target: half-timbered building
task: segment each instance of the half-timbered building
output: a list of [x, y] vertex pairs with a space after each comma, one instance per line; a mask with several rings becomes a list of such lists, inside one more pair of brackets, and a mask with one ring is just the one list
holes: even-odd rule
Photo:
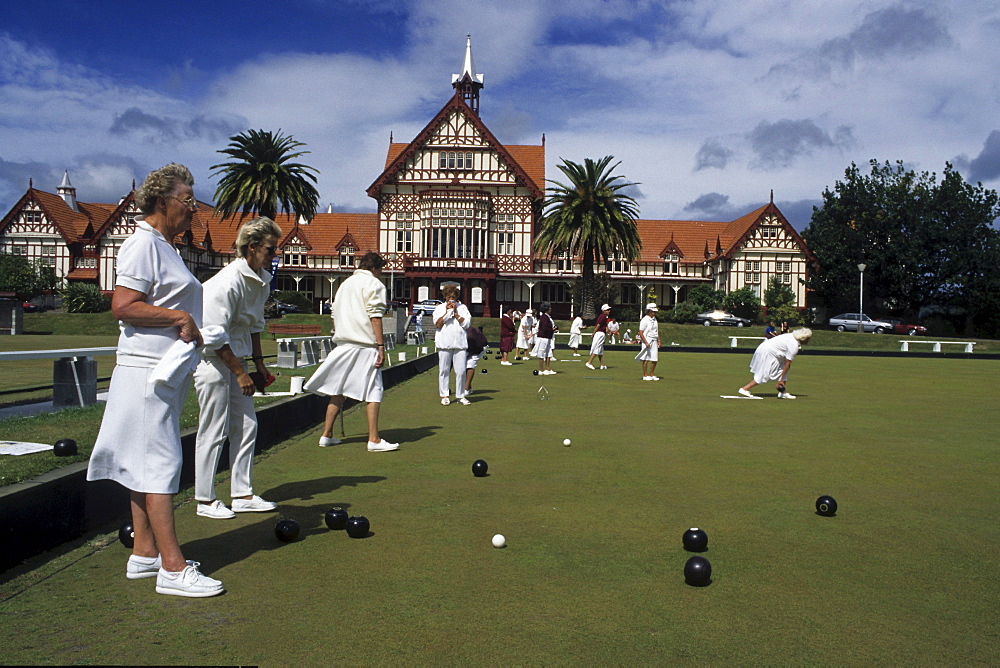
[[[473, 315], [497, 315], [501, 303], [523, 308], [543, 300], [551, 302], [557, 318], [570, 315], [574, 284], [582, 272], [581, 257], [535, 255], [532, 245], [540, 227], [545, 186], [545, 140], [536, 145], [503, 144], [488, 128], [479, 114], [484, 77], [473, 66], [471, 41], [467, 40], [463, 70], [452, 78], [453, 95], [411, 142], [396, 142], [390, 137], [383, 170], [366, 190], [377, 206], [377, 213], [317, 213], [310, 221], [280, 213], [275, 220], [283, 229], [277, 288], [302, 292], [317, 304], [333, 297], [340, 281], [354, 270], [357, 257], [377, 249], [389, 262], [383, 275], [394, 298], [411, 302], [438, 297], [442, 282], [456, 282]], [[651, 291], [664, 308], [685, 301], [688, 290], [702, 283], [727, 292], [749, 286], [760, 296], [773, 275], [795, 292], [797, 306], [806, 306], [805, 286], [811, 255], [800, 237], [772, 201], [731, 222], [638, 219], [642, 247], [638, 258], [609, 258], [594, 269], [607, 275], [617, 292], [616, 304], [641, 306]], [[90, 282], [109, 292], [114, 287], [114, 263], [118, 248], [134, 229], [134, 185], [117, 203], [80, 203], [67, 172], [53, 194], [32, 186], [0, 222], [0, 251], [41, 260], [60, 280]], [[223, 220], [209, 203], [200, 202], [189, 232], [175, 240], [180, 253], [197, 277], [205, 279], [232, 260], [239, 220]]]

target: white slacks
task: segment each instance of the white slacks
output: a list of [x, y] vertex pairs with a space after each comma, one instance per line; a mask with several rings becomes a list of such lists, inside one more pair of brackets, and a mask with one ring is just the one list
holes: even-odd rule
[[230, 479], [231, 497], [236, 498], [252, 495], [252, 471], [257, 432], [257, 421], [252, 397], [243, 395], [235, 376], [220, 359], [200, 362], [194, 374], [194, 385], [199, 400], [200, 414], [195, 453], [196, 478], [195, 483], [195, 498], [202, 503], [215, 500], [214, 480], [225, 439], [229, 438]]
[[460, 399], [466, 396], [465, 385], [467, 362], [467, 351], [463, 349], [438, 349], [439, 363], [439, 397], [446, 397], [450, 396], [449, 381], [452, 370], [454, 370], [456, 381], [456, 398]]

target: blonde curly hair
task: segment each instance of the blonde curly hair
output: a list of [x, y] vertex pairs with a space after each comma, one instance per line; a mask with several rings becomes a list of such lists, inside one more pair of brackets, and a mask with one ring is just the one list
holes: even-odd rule
[[161, 198], [169, 197], [175, 190], [179, 182], [190, 186], [194, 186], [194, 179], [189, 169], [181, 164], [171, 163], [150, 173], [135, 193], [135, 204], [143, 214], [152, 214], [155, 210], [156, 201]]

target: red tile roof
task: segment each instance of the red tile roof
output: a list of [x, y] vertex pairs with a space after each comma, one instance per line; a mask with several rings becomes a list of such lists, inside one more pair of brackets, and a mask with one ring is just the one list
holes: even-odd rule
[[[310, 254], [323, 255], [336, 255], [339, 250], [338, 245], [349, 232], [356, 242], [358, 252], [378, 251], [378, 221], [376, 213], [317, 213], [307, 225], [298, 225], [298, 218], [292, 214], [278, 214], [274, 221], [281, 227], [283, 234], [280, 244], [285, 245], [297, 234], [308, 244]], [[209, 232], [213, 248], [216, 252], [227, 253], [233, 252], [235, 241], [241, 224], [254, 218], [250, 215], [241, 222], [237, 217], [223, 221], [213, 209], [207, 219], [208, 227], [199, 235], [194, 227], [195, 237], [200, 240], [204, 238], [204, 232]]]

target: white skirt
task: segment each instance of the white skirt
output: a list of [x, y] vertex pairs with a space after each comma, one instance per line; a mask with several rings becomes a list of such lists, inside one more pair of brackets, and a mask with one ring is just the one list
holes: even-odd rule
[[183, 459], [180, 437], [179, 419], [190, 385], [190, 376], [175, 389], [148, 381], [154, 368], [117, 365], [113, 372], [107, 403], [98, 437], [91, 455], [87, 480], [109, 479], [116, 481], [131, 491], [158, 494], [174, 494], [178, 493]]
[[635, 360], [642, 361], [651, 361], [655, 362], [658, 361], [658, 341], [653, 341], [651, 346], [642, 346], [638, 354], [635, 356]]
[[752, 372], [755, 382], [759, 384], [764, 384], [770, 381], [780, 380], [784, 363], [784, 359], [775, 356], [769, 352], [763, 351], [758, 347], [753, 356], [750, 365], [750, 371]]
[[604, 345], [606, 337], [606, 333], [602, 332], [595, 332], [593, 335], [591, 344], [590, 353], [592, 355], [604, 355]]
[[519, 329], [518, 332], [516, 346], [517, 349], [529, 349], [529, 343], [523, 331], [524, 330]]
[[553, 339], [550, 338], [536, 337], [536, 343], [532, 355], [541, 359], [546, 359], [552, 357]]
[[581, 342], [581, 333], [571, 333], [569, 337], [568, 347], [574, 349], [578, 349]]
[[335, 347], [316, 371], [304, 385], [304, 389], [315, 394], [330, 396], [342, 395], [356, 400], [376, 403], [382, 401], [383, 387], [381, 369], [374, 367], [378, 354], [378, 348], [363, 347], [340, 344]]

